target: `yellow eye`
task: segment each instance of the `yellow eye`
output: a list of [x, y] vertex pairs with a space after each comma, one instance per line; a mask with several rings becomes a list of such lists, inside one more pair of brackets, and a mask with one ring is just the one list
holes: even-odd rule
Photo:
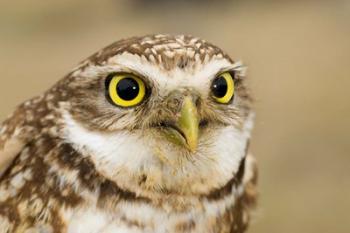
[[211, 91], [213, 96], [216, 101], [220, 103], [225, 104], [229, 103], [232, 99], [234, 95], [234, 88], [235, 90], [234, 80], [232, 76], [229, 72], [225, 72], [214, 79], [211, 86]]
[[117, 74], [107, 79], [106, 87], [107, 87], [110, 100], [116, 105], [123, 107], [131, 107], [137, 105], [142, 102], [145, 96], [146, 92], [146, 88], [144, 82], [139, 78], [133, 75], [129, 74]]

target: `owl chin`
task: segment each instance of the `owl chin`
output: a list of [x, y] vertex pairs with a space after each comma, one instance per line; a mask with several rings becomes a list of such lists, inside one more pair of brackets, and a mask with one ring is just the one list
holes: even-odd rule
[[[140, 166], [114, 177], [114, 180], [120, 184], [122, 181], [122, 186], [129, 190], [150, 195], [157, 193], [163, 195], [164, 193], [178, 195], [193, 195], [198, 196], [205, 195], [228, 186], [235, 180], [239, 171], [246, 153], [247, 140], [243, 137], [244, 133], [232, 127], [213, 128], [216, 130], [202, 129], [200, 135], [196, 151], [191, 151], [183, 144], [174, 143], [168, 137], [164, 137], [164, 132], [154, 129], [147, 133], [147, 137], [143, 137], [142, 145], [144, 145], [143, 151], [149, 154], [144, 156], [145, 160], [140, 161]], [[129, 177], [127, 182], [123, 182], [126, 176]]]

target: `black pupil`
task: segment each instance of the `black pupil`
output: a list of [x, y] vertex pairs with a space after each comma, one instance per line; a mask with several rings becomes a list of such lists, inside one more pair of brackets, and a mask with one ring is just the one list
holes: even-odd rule
[[225, 79], [225, 78], [221, 76], [215, 79], [212, 84], [212, 91], [215, 97], [220, 98], [224, 97], [226, 94], [228, 89], [226, 80]]
[[127, 77], [119, 81], [117, 85], [117, 92], [120, 98], [124, 100], [129, 101], [134, 99], [138, 96], [139, 92], [139, 86], [137, 82], [132, 78]]

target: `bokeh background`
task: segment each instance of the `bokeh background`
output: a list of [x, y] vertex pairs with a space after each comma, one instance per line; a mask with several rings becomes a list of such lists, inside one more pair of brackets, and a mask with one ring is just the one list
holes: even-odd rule
[[249, 83], [255, 98], [255, 106], [257, 114], [256, 125], [253, 137], [252, 148], [260, 163], [260, 204], [249, 232], [264, 233], [278, 232], [289, 233], [318, 233], [323, 232], [350, 233], [350, 90], [350, 0], [314, 1], [267, 1], [209, 0], [203, 1], [119, 0], [71, 1], [15, 0], [0, 2], [0, 120], [10, 113], [17, 104], [47, 89], [62, 77], [80, 61], [102, 47], [116, 40], [130, 36], [154, 33], [190, 34], [202, 37], [224, 48], [235, 60], [242, 59], [249, 67]]

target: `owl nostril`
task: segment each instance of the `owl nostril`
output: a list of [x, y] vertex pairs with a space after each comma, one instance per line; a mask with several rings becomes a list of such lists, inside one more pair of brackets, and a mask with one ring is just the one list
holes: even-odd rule
[[209, 123], [208, 120], [201, 120], [199, 124], [200, 129], [201, 128], [204, 128], [208, 126]]
[[200, 98], [197, 98], [193, 101], [195, 102], [195, 105], [198, 109], [201, 105], [201, 102]]

